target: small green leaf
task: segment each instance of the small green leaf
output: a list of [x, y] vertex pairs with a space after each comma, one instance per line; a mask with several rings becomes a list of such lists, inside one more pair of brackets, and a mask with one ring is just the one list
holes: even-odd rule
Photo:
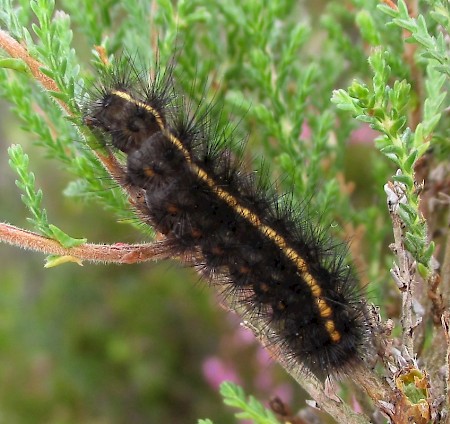
[[397, 10], [393, 8], [383, 4], [379, 4], [378, 6], [377, 4], [377, 9], [378, 9], [384, 13], [394, 18], [398, 16], [399, 14]]
[[225, 382], [220, 385], [220, 392], [224, 399], [224, 404], [235, 407], [242, 410], [242, 412], [237, 413], [236, 416], [241, 419], [251, 419], [254, 423], [261, 424], [279, 424], [279, 422], [273, 413], [273, 412], [267, 409], [259, 402], [255, 398], [251, 396], [247, 399], [243, 389], [234, 383]]
[[51, 268], [62, 265], [68, 263], [75, 263], [81, 266], [83, 266], [82, 261], [78, 258], [69, 255], [61, 256], [54, 256], [52, 255], [46, 258], [46, 262], [44, 266], [46, 268]]
[[370, 45], [375, 46], [381, 43], [380, 37], [375, 25], [373, 18], [368, 11], [363, 9], [356, 16], [356, 22], [365, 41], [367, 41]]
[[419, 273], [422, 278], [427, 279], [430, 273], [430, 271], [427, 266], [419, 262], [417, 264], [417, 269]]
[[400, 209], [404, 211], [410, 218], [415, 219], [417, 218], [417, 210], [410, 205], [405, 203], [401, 203], [400, 205]]
[[434, 241], [431, 241], [428, 246], [423, 253], [423, 258], [426, 263], [428, 263], [430, 260], [435, 250], [435, 245]]
[[419, 158], [423, 156], [424, 153], [428, 150], [430, 146], [430, 142], [429, 142], [421, 144], [417, 147], [418, 155]]
[[56, 91], [50, 91], [49, 89], [48, 93], [53, 97], [57, 99], [67, 103], [68, 99], [68, 96], [64, 93]]
[[29, 72], [29, 68], [24, 61], [20, 59], [7, 58], [3, 58], [1, 59], [0, 60], [0, 68], [10, 69], [23, 73], [27, 73]]
[[407, 174], [412, 174], [414, 165], [418, 157], [418, 150], [414, 148], [404, 162], [403, 167], [403, 171]]
[[414, 181], [412, 177], [408, 175], [403, 175], [396, 175], [392, 177], [393, 180], [401, 183], [405, 184], [408, 189], [411, 190], [413, 189], [414, 185]]
[[415, 221], [415, 216], [412, 216], [405, 211], [405, 210], [400, 207], [405, 205], [403, 204], [398, 205], [400, 206], [398, 210], [398, 214], [403, 222], [407, 228], [411, 228], [413, 225]]
[[53, 235], [53, 238], [61, 244], [62, 246], [66, 248], [70, 248], [84, 244], [87, 242], [87, 239], [76, 239], [71, 237], [57, 227], [49, 223], [49, 227]]

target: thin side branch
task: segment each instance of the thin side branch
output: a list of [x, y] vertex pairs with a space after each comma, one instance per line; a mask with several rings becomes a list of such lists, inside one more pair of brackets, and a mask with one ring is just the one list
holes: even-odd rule
[[[58, 92], [59, 90], [54, 80], [42, 73], [40, 69], [43, 65], [30, 56], [24, 46], [23, 46], [6, 32], [0, 29], [0, 47], [8, 53], [11, 57], [23, 60], [28, 66], [35, 79], [39, 81], [46, 90]], [[60, 101], [61, 106], [69, 113], [69, 110], [66, 104]]]
[[385, 191], [388, 197], [388, 206], [393, 226], [394, 243], [391, 248], [398, 259], [398, 263], [394, 264], [394, 268], [391, 271], [392, 276], [402, 294], [402, 314], [401, 318], [402, 330], [402, 344], [405, 351], [403, 354], [407, 360], [414, 357], [414, 343], [413, 334], [416, 324], [413, 320], [413, 300], [414, 276], [412, 272], [413, 268], [410, 257], [404, 245], [403, 236], [402, 222], [398, 212], [399, 205], [406, 201], [405, 193], [403, 185], [399, 183], [388, 182], [385, 186]]
[[450, 406], [450, 313], [446, 310], [442, 315], [442, 326], [444, 330], [444, 333], [446, 341], [447, 351], [446, 349], [445, 366], [445, 391], [444, 393], [446, 397], [446, 401]]
[[136, 244], [132, 245], [119, 243], [112, 245], [86, 243], [72, 248], [66, 248], [56, 241], [26, 230], [4, 223], [0, 223], [0, 241], [22, 248], [48, 254], [62, 256], [69, 256], [79, 260], [100, 263], [130, 264], [148, 261], [153, 261], [171, 258], [167, 251], [167, 245], [164, 241], [156, 242], [149, 244]]

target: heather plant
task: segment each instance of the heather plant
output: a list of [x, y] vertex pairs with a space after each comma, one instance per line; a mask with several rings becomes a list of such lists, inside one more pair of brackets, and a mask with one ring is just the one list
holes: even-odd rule
[[[337, 379], [319, 380], [281, 351], [270, 353], [306, 392], [307, 407], [299, 395], [270, 402], [266, 387], [259, 400], [232, 383], [223, 383], [220, 391], [225, 404], [237, 409], [236, 417], [258, 423], [329, 421], [352, 423], [386, 422], [444, 422], [448, 417], [448, 382], [450, 261], [448, 234], [450, 185], [448, 110], [450, 7], [446, 1], [360, 0], [297, 3], [292, 0], [262, 1], [159, 1], [96, 2], [39, 0], [25, 1], [0, 0], [0, 96], [11, 109], [15, 126], [3, 120], [2, 158], [8, 156], [26, 212], [14, 201], [18, 194], [2, 183], [1, 218], [12, 222], [0, 224], [1, 241], [47, 253], [46, 270], [26, 272], [26, 264], [36, 270], [31, 253], [15, 258], [2, 247], [5, 283], [0, 291], [2, 313], [0, 356], [14, 363], [2, 372], [5, 388], [0, 391], [1, 412], [12, 422], [36, 417], [46, 422], [93, 420], [151, 422], [185, 422], [199, 416], [210, 416], [203, 424], [230, 418], [230, 410], [215, 412], [218, 401], [207, 386], [212, 352], [205, 337], [215, 341], [215, 362], [230, 376], [256, 390], [265, 366], [255, 360], [255, 346], [243, 356], [234, 344], [222, 342], [236, 333], [225, 326], [204, 291], [184, 280], [197, 278], [181, 270], [131, 271], [131, 266], [106, 274], [105, 267], [95, 267], [92, 275], [77, 266], [89, 262], [126, 262], [123, 256], [114, 256], [124, 240], [132, 246], [143, 238], [150, 246], [156, 235], [136, 218], [125, 192], [110, 178], [116, 162], [83, 124], [83, 107], [95, 92], [94, 85], [108, 64], [127, 56], [135, 67], [174, 65], [174, 78], [180, 92], [194, 104], [218, 103], [210, 112], [217, 125], [237, 140], [246, 140], [245, 166], [265, 161], [270, 179], [308, 209], [314, 222], [329, 229], [337, 239], [349, 241], [349, 254], [358, 271], [362, 296], [367, 299], [370, 328], [364, 353], [366, 368]], [[264, 345], [270, 335], [260, 322], [243, 322]], [[28, 390], [23, 391], [21, 369], [31, 369]], [[94, 245], [88, 242], [100, 235], [113, 245]], [[274, 371], [267, 380], [275, 387], [281, 377]], [[142, 280], [165, 282], [151, 287]], [[4, 161], [1, 172], [9, 175]]]

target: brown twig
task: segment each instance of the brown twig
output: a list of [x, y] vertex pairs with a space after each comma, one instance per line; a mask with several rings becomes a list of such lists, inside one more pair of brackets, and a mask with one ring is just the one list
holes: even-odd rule
[[396, 183], [388, 182], [385, 186], [385, 190], [388, 197], [388, 206], [393, 226], [394, 243], [391, 247], [398, 260], [391, 272], [393, 278], [402, 294], [402, 314], [401, 318], [402, 330], [402, 343], [403, 347], [406, 351], [406, 358], [412, 358], [414, 354], [413, 332], [416, 324], [413, 320], [414, 277], [412, 273], [413, 266], [409, 255], [404, 245], [402, 223], [400, 216], [398, 214], [399, 204], [406, 202], [405, 191], [405, 187], [400, 183]]
[[450, 313], [446, 310], [442, 315], [442, 326], [444, 330], [444, 333], [447, 347], [445, 359], [445, 393], [447, 405], [450, 405]]
[[[23, 46], [6, 32], [0, 29], [0, 47], [12, 57], [23, 60], [28, 66], [35, 79], [40, 82], [43, 87], [47, 90], [56, 92], [60, 91], [55, 81], [40, 71], [43, 66], [42, 64], [31, 57], [25, 47]], [[70, 114], [68, 107], [64, 102], [60, 101], [60, 105]]]
[[441, 284], [442, 284], [444, 296], [445, 296], [444, 302], [446, 307], [449, 307], [450, 293], [450, 234], [447, 234], [444, 255], [441, 268], [442, 280]]
[[397, 5], [391, 0], [381, 0], [382, 2], [386, 4], [390, 7], [395, 10], [397, 10]]
[[72, 257], [81, 261], [87, 261], [101, 263], [131, 264], [140, 262], [161, 260], [171, 257], [167, 251], [167, 245], [164, 241], [147, 244], [135, 244], [131, 245], [127, 244], [119, 243], [112, 245], [86, 243], [72, 248], [66, 248], [56, 241], [42, 236], [38, 234], [4, 223], [0, 223], [0, 241], [22, 248], [47, 254]]
[[431, 308], [433, 323], [437, 325], [441, 324], [442, 316], [445, 309], [444, 300], [439, 288], [441, 284], [441, 279], [440, 274], [435, 273], [430, 276], [427, 282], [428, 292], [428, 297], [431, 301]]

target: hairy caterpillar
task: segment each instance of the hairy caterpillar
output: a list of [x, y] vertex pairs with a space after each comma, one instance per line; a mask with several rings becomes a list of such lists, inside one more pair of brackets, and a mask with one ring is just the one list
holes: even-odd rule
[[211, 282], [219, 281], [220, 290], [229, 294], [244, 306], [245, 313], [261, 315], [277, 335], [277, 342], [316, 375], [321, 376], [348, 371], [350, 366], [361, 359], [367, 331], [364, 315], [364, 307], [352, 269], [344, 263], [343, 252], [323, 230], [309, 220], [301, 206], [281, 195], [254, 173], [244, 172], [239, 158], [230, 153], [229, 146], [234, 142], [212, 124], [208, 111], [212, 106], [206, 107], [206, 112], [189, 113], [190, 109], [176, 93], [170, 70], [150, 76], [139, 72], [129, 63], [105, 75], [85, 111], [84, 123], [92, 129], [103, 142], [126, 154], [125, 176], [123, 183], [142, 191], [145, 200], [138, 207], [143, 220], [165, 236], [174, 256], [190, 256], [193, 264]]

